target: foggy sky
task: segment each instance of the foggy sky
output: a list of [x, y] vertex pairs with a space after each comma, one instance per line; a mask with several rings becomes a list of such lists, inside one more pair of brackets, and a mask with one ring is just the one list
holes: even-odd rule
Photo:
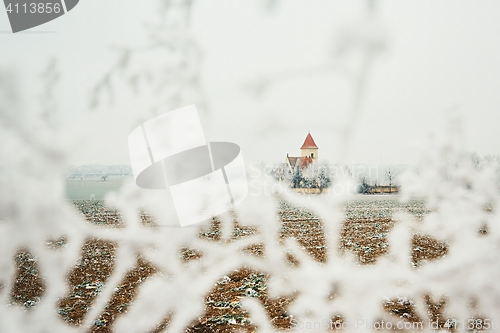
[[[192, 18], [192, 35], [203, 51], [202, 82], [208, 110], [200, 114], [207, 140], [235, 142], [241, 146], [246, 161], [283, 161], [287, 153], [298, 156], [300, 146], [309, 130], [320, 148], [320, 159], [337, 160], [342, 143], [340, 131], [349, 118], [353, 92], [351, 80], [328, 69], [340, 66], [332, 51], [340, 32], [362, 21], [365, 9], [361, 1], [281, 1], [272, 12], [267, 12], [262, 1], [221, 1], [197, 1]], [[500, 38], [499, 3], [494, 1], [381, 1], [375, 14], [388, 48], [374, 59], [367, 77], [366, 94], [361, 103], [361, 114], [356, 125], [348, 157], [351, 162], [371, 164], [411, 164], [414, 154], [413, 148], [430, 131], [440, 131], [450, 112], [459, 115], [464, 122], [466, 149], [485, 153], [500, 154], [497, 126], [500, 122]], [[158, 1], [106, 0], [82, 0], [75, 9], [58, 19], [24, 33], [11, 34], [6, 12], [0, 10], [0, 69], [13, 69], [18, 73], [23, 99], [23, 117], [29, 117], [37, 105], [37, 97], [40, 93], [39, 75], [51, 57], [57, 58], [61, 77], [57, 91], [65, 138], [73, 148], [70, 164], [128, 164], [127, 136], [136, 124], [136, 115], [144, 106], [125, 91], [116, 91], [116, 103], [89, 110], [90, 90], [117, 59], [116, 46], [144, 46], [147, 36], [145, 27], [157, 20]], [[264, 79], [271, 82], [259, 96], [247, 87]], [[354, 58], [342, 66], [356, 70], [357, 62]], [[155, 66], [145, 60], [143, 66]]]

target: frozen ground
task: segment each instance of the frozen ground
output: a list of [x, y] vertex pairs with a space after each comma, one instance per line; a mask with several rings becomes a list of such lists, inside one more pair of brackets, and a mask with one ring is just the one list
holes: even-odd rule
[[[281, 222], [280, 243], [289, 238], [294, 238], [307, 255], [319, 263], [327, 261], [327, 238], [340, 237], [338, 252], [352, 252], [360, 265], [376, 264], [377, 259], [387, 253], [388, 248], [387, 235], [397, 221], [392, 218], [395, 211], [407, 211], [420, 220], [427, 212], [423, 200], [414, 200], [407, 204], [399, 204], [395, 196], [358, 196], [344, 206], [345, 219], [339, 235], [325, 235], [322, 221], [311, 211], [295, 207], [285, 202], [280, 203], [278, 212]], [[230, 332], [236, 327], [252, 333], [256, 328], [252, 323], [249, 313], [244, 310], [240, 301], [245, 298], [255, 298], [264, 307], [274, 328], [285, 329], [293, 328], [296, 323], [286, 308], [293, 303], [295, 291], [290, 290], [288, 294], [274, 299], [267, 292], [268, 274], [242, 266], [239, 270], [229, 272], [214, 283], [214, 287], [206, 293], [204, 314], [186, 328], [186, 332]], [[78, 263], [68, 275], [68, 293], [61, 298], [58, 304], [59, 317], [71, 326], [80, 325], [108, 280], [115, 265], [117, 243], [96, 238], [87, 240], [82, 248]], [[95, 321], [91, 332], [110, 332], [117, 318], [127, 311], [137, 294], [138, 288], [157, 272], [155, 266], [138, 256], [136, 265], [123, 278], [106, 307]], [[43, 295], [44, 283], [38, 274], [36, 259], [29, 251], [20, 251], [15, 259], [18, 267], [16, 282], [11, 293], [12, 302], [28, 308], [35, 306]], [[92, 224], [108, 227], [120, 227], [122, 222], [116, 211], [105, 207], [102, 201], [78, 200], [71, 203]], [[412, 243], [412, 264], [416, 267], [425, 260], [434, 260], [446, 255], [447, 246], [428, 236], [415, 234]], [[398, 317], [402, 316], [413, 322], [421, 320], [413, 311], [410, 303], [402, 303], [395, 300], [384, 303], [382, 299], [380, 305], [387, 313]], [[199, 229], [198, 236], [211, 242], [221, 242], [220, 220], [214, 219], [209, 229]], [[241, 225], [234, 220], [231, 242], [235, 242], [260, 231], [254, 228]], [[204, 253], [195, 249], [181, 248], [178, 254], [186, 262], [201, 259]], [[255, 243], [241, 250], [259, 257], [267, 255], [263, 244]], [[168, 325], [170, 317], [166, 316], [152, 332], [160, 332]], [[300, 260], [290, 253], [287, 258], [290, 266], [301, 266]], [[154, 228], [154, 218], [142, 212], [142, 221]], [[50, 245], [56, 248], [65, 245], [65, 239], [53, 240]], [[342, 321], [340, 316], [332, 319]], [[158, 297], [169, 297], [169, 295], [158, 295]]]

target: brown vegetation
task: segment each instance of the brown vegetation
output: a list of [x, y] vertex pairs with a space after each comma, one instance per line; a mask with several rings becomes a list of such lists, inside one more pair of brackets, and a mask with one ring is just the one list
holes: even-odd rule
[[[240, 300], [247, 297], [254, 297], [260, 302], [268, 314], [270, 322], [278, 329], [289, 329], [294, 321], [287, 311], [288, 305], [294, 301], [292, 293], [273, 300], [267, 295], [266, 283], [269, 276], [264, 272], [259, 272], [243, 267], [236, 271], [229, 272], [218, 281], [213, 289], [208, 292], [205, 298], [205, 313], [187, 328], [185, 332], [231, 332], [237, 329], [247, 332], [254, 332], [257, 328], [252, 324], [248, 314], [241, 306]], [[84, 243], [79, 261], [68, 276], [68, 294], [61, 299], [58, 305], [60, 317], [71, 325], [81, 325], [88, 311], [111, 275], [115, 264], [115, 252], [117, 244], [106, 240], [90, 239]], [[361, 265], [373, 264], [388, 251], [387, 235], [396, 222], [381, 213], [373, 218], [362, 217], [354, 218], [351, 212], [346, 212], [347, 216], [342, 226], [340, 234], [340, 250], [353, 252]], [[288, 238], [294, 238], [309, 256], [319, 262], [327, 262], [327, 241], [321, 220], [314, 216], [311, 212], [283, 204], [279, 213], [281, 224], [280, 242]], [[143, 259], [139, 257], [134, 268], [127, 273], [102, 312], [95, 321], [89, 332], [111, 332], [116, 318], [126, 312], [129, 305], [134, 299], [140, 286], [147, 278], [156, 273], [156, 268]], [[38, 272], [36, 258], [26, 249], [22, 249], [15, 258], [18, 268], [16, 280], [11, 292], [13, 303], [28, 307], [33, 306], [43, 296], [44, 284]], [[447, 245], [426, 235], [414, 235], [412, 242], [412, 253], [411, 260], [414, 266], [419, 266], [426, 260], [435, 260], [447, 254]], [[410, 322], [422, 321], [414, 310], [413, 303], [408, 300], [392, 300], [381, 305], [387, 312]], [[93, 214], [87, 212], [83, 213], [90, 223], [120, 225], [120, 216], [111, 216], [113, 211], [97, 206], [92, 209]], [[199, 237], [221, 243], [220, 220], [214, 219], [210, 227], [199, 231]], [[258, 232], [255, 228], [244, 226], [235, 221], [230, 242]], [[200, 251], [184, 248], [180, 250], [180, 256], [185, 262], [202, 259], [203, 255]], [[256, 243], [241, 250], [256, 256], [265, 256], [264, 244]], [[432, 316], [437, 318], [445, 304], [434, 304], [428, 295], [426, 301]], [[168, 314], [151, 332], [160, 332], [167, 327], [172, 314]], [[288, 263], [295, 266], [301, 264], [293, 254], [288, 253]], [[366, 208], [354, 206], [353, 210], [374, 213], [373, 205]], [[65, 239], [51, 241], [49, 246], [57, 247], [64, 243]], [[143, 222], [152, 223], [150, 217], [144, 215]], [[92, 216], [101, 213], [106, 216]], [[336, 317], [340, 322], [342, 317]]]

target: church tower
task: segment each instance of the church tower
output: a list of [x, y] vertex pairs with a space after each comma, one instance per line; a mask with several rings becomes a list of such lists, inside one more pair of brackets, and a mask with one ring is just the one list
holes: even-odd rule
[[301, 149], [301, 156], [304, 157], [311, 157], [313, 161], [317, 162], [318, 158], [318, 152], [319, 148], [318, 147], [315, 143], [310, 133], [309, 132], [303, 144], [300, 149]]

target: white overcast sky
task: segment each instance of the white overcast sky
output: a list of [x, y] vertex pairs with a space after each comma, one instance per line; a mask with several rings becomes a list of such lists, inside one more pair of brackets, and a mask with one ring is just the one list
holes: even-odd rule
[[[364, 1], [280, 1], [272, 13], [266, 12], [263, 1], [197, 0], [192, 19], [192, 34], [203, 49], [202, 81], [211, 112], [201, 115], [207, 140], [235, 142], [241, 146], [245, 160], [282, 161], [287, 153], [295, 155], [309, 130], [320, 148], [319, 157], [336, 162], [342, 143], [339, 132], [347, 120], [352, 100], [352, 83], [337, 74], [291, 75], [286, 80], [277, 80], [258, 98], [245, 88], [247, 83], [263, 78], [280, 79], [283, 73], [297, 73], [310, 68], [338, 66], [332, 52], [338, 32], [363, 20]], [[350, 162], [369, 164], [410, 164], [415, 153], [413, 147], [430, 131], [439, 131], [451, 109], [463, 118], [466, 149], [486, 153], [500, 154], [499, 128], [500, 119], [500, 1], [416, 1], [394, 0], [378, 2], [377, 18], [388, 44], [386, 51], [376, 58], [369, 74], [361, 113], [349, 151]], [[129, 93], [116, 96], [125, 103], [88, 111], [90, 89], [118, 57], [112, 46], [144, 45], [146, 34], [145, 26], [157, 19], [158, 1], [108, 0], [81, 0], [75, 9], [58, 19], [24, 33], [11, 34], [6, 12], [0, 9], [0, 68], [18, 72], [25, 110], [36, 108], [36, 96], [40, 93], [39, 75], [51, 57], [57, 57], [61, 76], [57, 95], [66, 133], [65, 138], [74, 148], [70, 164], [128, 164], [127, 135], [135, 125], [130, 114], [141, 112], [141, 103], [127, 103]]]

